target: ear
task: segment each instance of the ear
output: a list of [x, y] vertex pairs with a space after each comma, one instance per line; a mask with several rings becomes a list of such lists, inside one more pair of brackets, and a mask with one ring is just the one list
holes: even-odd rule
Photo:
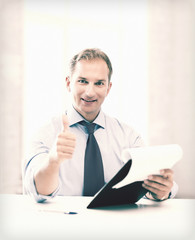
[[70, 77], [68, 75], [65, 80], [66, 82], [66, 87], [69, 92], [71, 92], [70, 85]]
[[110, 91], [110, 90], [112, 86], [112, 82], [109, 82], [108, 85], [107, 94], [106, 97]]

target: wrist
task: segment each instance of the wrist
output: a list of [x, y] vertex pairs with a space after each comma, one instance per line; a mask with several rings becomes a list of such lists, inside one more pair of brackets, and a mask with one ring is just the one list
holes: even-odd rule
[[47, 168], [48, 166], [48, 170], [49, 169], [55, 170], [53, 169], [59, 170], [60, 166], [61, 163], [57, 157], [58, 156], [51, 155], [53, 156], [49, 156], [48, 164]]
[[150, 193], [152, 192], [147, 192], [145, 196], [147, 196], [145, 197], [151, 200], [157, 201], [161, 201], [165, 200], [169, 198], [170, 194], [165, 195], [162, 197], [155, 196], [155, 194]]

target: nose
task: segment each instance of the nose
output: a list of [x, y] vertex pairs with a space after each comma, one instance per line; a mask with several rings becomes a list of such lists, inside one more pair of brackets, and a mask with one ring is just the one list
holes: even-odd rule
[[94, 86], [91, 82], [91, 84], [88, 84], [86, 90], [86, 95], [91, 98], [95, 95], [95, 91]]

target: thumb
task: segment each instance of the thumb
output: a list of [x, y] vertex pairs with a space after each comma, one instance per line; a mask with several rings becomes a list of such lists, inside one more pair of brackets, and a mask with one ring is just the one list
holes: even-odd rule
[[65, 131], [69, 130], [69, 123], [67, 115], [62, 115], [63, 131]]

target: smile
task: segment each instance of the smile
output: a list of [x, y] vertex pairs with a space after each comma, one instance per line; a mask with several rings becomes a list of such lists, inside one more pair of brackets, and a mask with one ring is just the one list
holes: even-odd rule
[[88, 100], [81, 98], [81, 100], [87, 102], [87, 103], [96, 102], [98, 100]]

